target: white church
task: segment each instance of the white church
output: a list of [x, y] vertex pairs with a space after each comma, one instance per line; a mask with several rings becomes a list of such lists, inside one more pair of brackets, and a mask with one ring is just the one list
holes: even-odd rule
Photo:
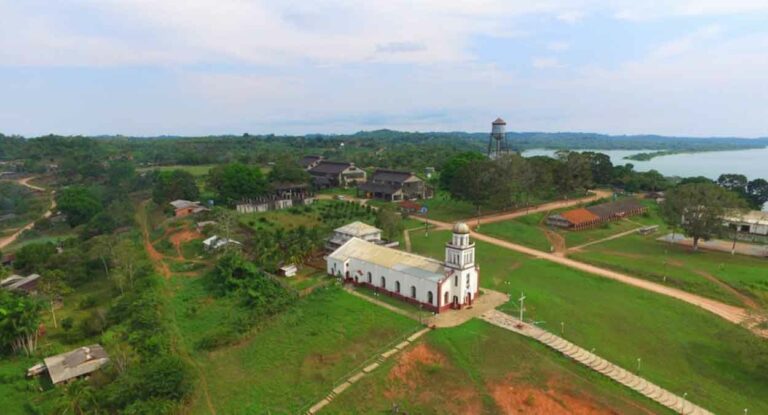
[[439, 313], [448, 309], [459, 309], [472, 304], [478, 293], [478, 269], [475, 265], [475, 244], [469, 240], [470, 229], [465, 223], [459, 222], [454, 225], [452, 239], [446, 245], [444, 262], [376, 244], [357, 238], [350, 239], [327, 257], [327, 273], [347, 282], [371, 288], [379, 292], [412, 303], [421, 305], [425, 309]]

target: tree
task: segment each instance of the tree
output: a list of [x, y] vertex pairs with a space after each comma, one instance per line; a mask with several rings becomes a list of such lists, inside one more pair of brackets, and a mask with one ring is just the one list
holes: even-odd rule
[[229, 163], [231, 164], [217, 166], [211, 169], [208, 176], [208, 184], [217, 194], [219, 199], [226, 203], [232, 203], [242, 199], [253, 198], [266, 194], [268, 189], [266, 180], [258, 167], [245, 165], [238, 163]]
[[748, 180], [747, 180], [746, 176], [739, 174], [721, 174], [717, 180], [717, 183], [722, 187], [728, 190], [743, 194], [746, 190]]
[[289, 183], [294, 184], [309, 183], [310, 179], [309, 173], [294, 161], [284, 156], [277, 161], [268, 175], [269, 181], [273, 183]]
[[670, 226], [682, 229], [685, 235], [692, 238], [694, 251], [698, 249], [699, 239], [708, 240], [723, 233], [723, 216], [728, 210], [743, 207], [743, 201], [734, 193], [712, 183], [689, 183], [675, 187], [667, 192], [664, 202], [661, 207], [661, 215]]
[[473, 161], [478, 161], [487, 159], [484, 155], [478, 152], [465, 152], [456, 155], [446, 161], [440, 170], [439, 184], [442, 189], [450, 190], [452, 181], [459, 170], [466, 165]]
[[751, 181], [747, 184], [747, 190], [746, 192], [750, 202], [750, 206], [754, 209], [762, 209], [765, 204], [768, 203], [768, 181], [762, 178], [758, 178]]
[[93, 412], [90, 409], [96, 406], [96, 395], [93, 387], [89, 385], [87, 381], [83, 379], [78, 379], [64, 386], [55, 403], [54, 413], [64, 415], [81, 415]]
[[137, 251], [132, 241], [128, 239], [123, 239], [117, 243], [113, 251], [114, 253], [115, 271], [112, 275], [122, 294], [125, 290], [125, 286], [133, 287], [133, 283], [139, 267], [138, 263], [142, 259]]
[[101, 201], [93, 191], [85, 187], [79, 186], [72, 186], [61, 191], [56, 198], [56, 202], [59, 210], [64, 213], [67, 217], [68, 224], [73, 227], [86, 223], [103, 209]]
[[602, 185], [608, 185], [612, 183], [614, 167], [609, 156], [603, 153], [591, 152], [583, 152], [582, 155], [586, 157], [589, 161], [592, 174], [592, 178], [595, 183]]
[[178, 169], [171, 171], [163, 171], [156, 174], [153, 192], [153, 199], [157, 204], [161, 204], [178, 199], [189, 200], [196, 200], [199, 196], [199, 189], [192, 174], [183, 170]]
[[56, 254], [56, 246], [50, 242], [43, 243], [35, 243], [23, 246], [17, 253], [14, 266], [17, 270], [25, 272], [36, 272], [40, 273], [44, 268], [51, 257]]
[[404, 228], [402, 218], [398, 212], [397, 213], [392, 205], [387, 204], [378, 209], [376, 213], [376, 226], [382, 229], [385, 239], [390, 240], [394, 240], [402, 233]]
[[64, 273], [59, 270], [51, 270], [44, 273], [39, 284], [39, 289], [48, 299], [53, 322], [55, 328], [58, 327], [55, 309], [55, 305], [56, 299], [70, 292], [71, 290], [64, 280]]
[[565, 196], [577, 190], [586, 190], [592, 187], [593, 183], [591, 162], [589, 157], [577, 152], [565, 151], [559, 151], [555, 154], [561, 163], [558, 168], [555, 177], [555, 183], [561, 195]]
[[496, 164], [492, 161], [484, 158], [483, 160], [478, 160], [472, 161], [461, 167], [456, 173], [451, 182], [450, 192], [453, 197], [469, 202], [475, 206], [478, 217], [478, 227], [481, 207], [489, 202], [494, 194], [498, 193], [500, 182], [496, 173]]
[[40, 320], [40, 313], [41, 307], [39, 302], [35, 298], [0, 289], [0, 350], [6, 349], [10, 349], [15, 352], [23, 352], [29, 356], [36, 350]]

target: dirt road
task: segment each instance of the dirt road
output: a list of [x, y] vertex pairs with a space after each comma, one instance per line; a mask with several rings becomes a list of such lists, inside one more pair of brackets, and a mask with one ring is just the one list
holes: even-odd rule
[[[677, 299], [699, 307], [735, 324], [744, 325], [756, 334], [763, 337], [768, 337], [768, 330], [757, 328], [766, 319], [754, 315], [744, 308], [730, 305], [681, 290], [656, 283], [607, 269], [584, 263], [560, 256], [540, 251], [472, 231], [471, 235], [476, 239], [537, 258], [553, 262], [567, 267], [614, 280], [646, 290]], [[439, 227], [446, 227], [451, 224], [429, 219], [429, 222]]]
[[[50, 206], [41, 217], [33, 221], [18, 229], [12, 234], [4, 238], [0, 239], [0, 249], [3, 249], [16, 241], [23, 232], [33, 228], [36, 221], [43, 218], [47, 218], [51, 216], [56, 207], [56, 204], [53, 190], [50, 193]], [[36, 191], [45, 192], [47, 189], [28, 183], [36, 177], [27, 177], [16, 181], [17, 184], [24, 186]]]
[[[592, 195], [582, 198], [567, 200], [562, 200], [543, 204], [523, 209], [480, 217], [480, 225], [493, 223], [507, 220], [535, 213], [545, 212], [565, 208], [598, 200], [603, 198], [607, 198], [613, 195], [612, 191], [602, 190], [591, 190]], [[474, 225], [477, 223], [475, 219], [471, 219]]]

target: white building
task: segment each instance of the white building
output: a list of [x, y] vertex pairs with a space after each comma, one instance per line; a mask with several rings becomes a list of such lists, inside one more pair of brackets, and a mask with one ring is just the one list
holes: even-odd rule
[[457, 223], [453, 228], [453, 237], [446, 245], [444, 262], [380, 245], [355, 237], [350, 239], [327, 257], [327, 272], [350, 283], [362, 285], [415, 304], [420, 304], [426, 309], [438, 312], [451, 308], [460, 308], [472, 304], [478, 293], [478, 269], [475, 265], [475, 244], [469, 240], [469, 227], [463, 223]]
[[343, 245], [352, 238], [357, 238], [374, 243], [380, 243], [381, 239], [382, 230], [373, 226], [364, 223], [359, 221], [356, 221], [335, 229], [332, 237], [327, 242], [327, 247], [333, 250]]
[[224, 247], [228, 245], [242, 245], [238, 241], [215, 235], [206, 239], [202, 242], [203, 246], [206, 251], [215, 251]]
[[768, 212], [759, 211], [753, 210], [754, 211], [743, 212], [733, 211], [723, 217], [723, 224], [736, 233], [737, 239], [759, 242], [768, 242]]

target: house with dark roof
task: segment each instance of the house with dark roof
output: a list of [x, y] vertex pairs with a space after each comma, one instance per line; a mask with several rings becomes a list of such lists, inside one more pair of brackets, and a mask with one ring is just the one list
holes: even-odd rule
[[28, 370], [28, 376], [33, 376], [47, 371], [54, 385], [87, 376], [100, 368], [109, 362], [108, 355], [101, 345], [97, 344], [87, 346], [78, 348], [69, 352], [45, 358], [43, 363], [36, 365]]
[[41, 277], [39, 274], [31, 274], [26, 277], [14, 274], [0, 281], [0, 288], [12, 291], [22, 292], [28, 294], [36, 294], [39, 281]]
[[641, 214], [646, 212], [647, 208], [636, 199], [632, 198], [627, 198], [583, 208], [572, 209], [558, 214], [550, 215], [547, 219], [547, 225], [573, 230], [580, 230], [596, 226], [613, 221]]
[[306, 171], [318, 165], [324, 158], [323, 156], [315, 155], [307, 155], [302, 158], [299, 163]]
[[314, 186], [319, 189], [334, 187], [347, 187], [366, 182], [366, 172], [349, 162], [341, 162], [322, 160], [308, 171], [312, 178]]
[[365, 198], [371, 198], [382, 199], [390, 201], [395, 201], [419, 199], [425, 199], [431, 197], [431, 191], [423, 180], [411, 172], [385, 169], [377, 169], [373, 174], [368, 182], [362, 185], [358, 186], [358, 194], [362, 194]]

